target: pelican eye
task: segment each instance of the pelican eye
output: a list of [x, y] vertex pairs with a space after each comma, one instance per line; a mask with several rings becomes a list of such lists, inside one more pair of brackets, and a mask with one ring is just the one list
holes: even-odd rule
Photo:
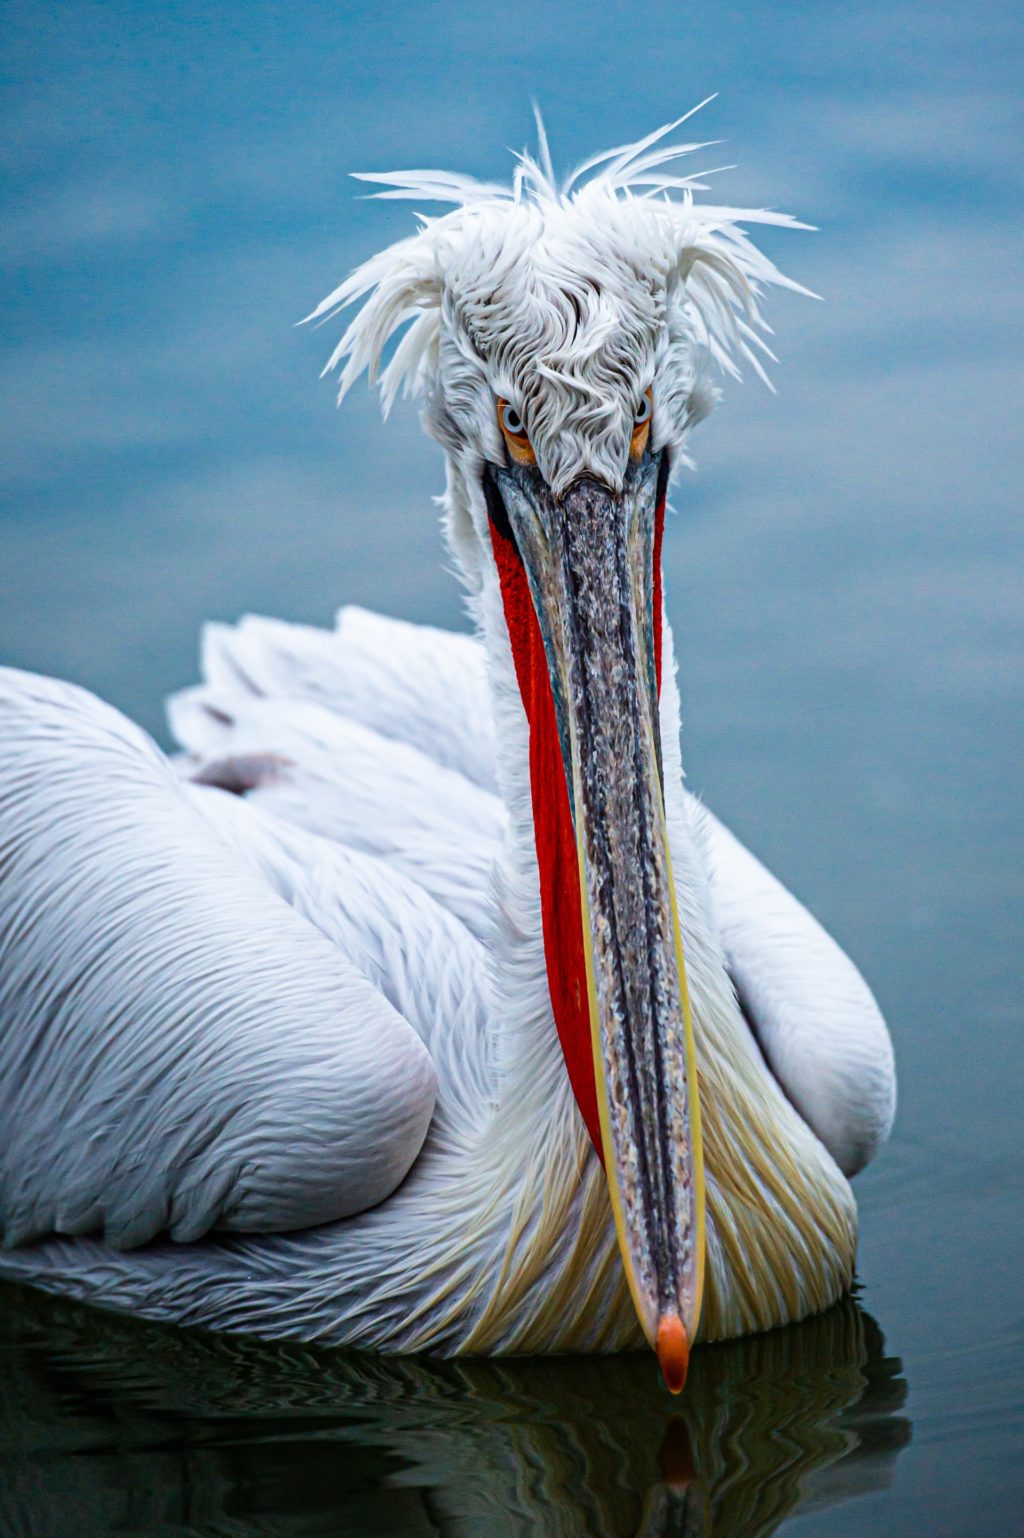
[[532, 465], [536, 463], [536, 457], [525, 428], [525, 424], [519, 411], [507, 400], [499, 399], [497, 404], [498, 422], [511, 458], [517, 463]]
[[630, 452], [631, 457], [637, 458], [643, 453], [648, 441], [653, 413], [653, 403], [652, 392], [650, 387], [645, 393], [634, 415], [631, 435]]

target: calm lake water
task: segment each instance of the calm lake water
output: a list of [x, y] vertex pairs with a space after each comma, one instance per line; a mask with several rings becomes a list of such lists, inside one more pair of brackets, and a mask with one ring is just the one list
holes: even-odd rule
[[902, 1095], [893, 1143], [855, 1184], [863, 1218], [858, 1302], [782, 1333], [698, 1352], [683, 1401], [668, 1400], [649, 1357], [469, 1364], [392, 1363], [162, 1331], [0, 1287], [0, 1533], [16, 1535], [471, 1534], [1013, 1535], [1024, 1530], [1024, 1165], [1022, 1161], [1022, 538], [1019, 20], [1013, 7], [982, 3], [965, 16], [908, 3], [643, 9], [505, 7], [245, 7], [14, 5], [5, 37], [3, 168], [5, 296], [0, 474], [0, 658], [86, 683], [163, 737], [161, 697], [193, 678], [200, 621], [253, 609], [321, 623], [345, 600], [455, 627], [464, 622], [434, 527], [441, 464], [406, 408], [385, 426], [361, 391], [337, 419], [317, 373], [332, 338], [291, 326], [355, 261], [408, 230], [409, 210], [353, 200], [343, 172], [430, 161], [500, 177], [539, 96], [561, 162], [637, 135], [720, 88], [699, 132], [728, 140], [705, 163], [739, 160], [720, 196], [787, 208], [822, 226], [818, 234], [773, 237], [772, 255], [826, 301], [775, 301], [779, 394], [730, 383], [721, 409], [693, 440], [700, 471], [677, 484], [665, 551], [667, 594], [680, 654], [689, 782], [819, 915], [864, 968], [893, 1026]]

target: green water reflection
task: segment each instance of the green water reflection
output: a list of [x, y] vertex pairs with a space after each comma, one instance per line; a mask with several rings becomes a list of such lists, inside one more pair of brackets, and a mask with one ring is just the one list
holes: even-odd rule
[[38, 1538], [69, 1534], [240, 1535], [361, 1535], [523, 1535], [764, 1538], [797, 1509], [805, 1514], [887, 1486], [898, 1453], [910, 1438], [900, 1361], [886, 1355], [878, 1325], [851, 1302], [799, 1327], [697, 1352], [684, 1398], [674, 1403], [661, 1389], [649, 1356], [443, 1363], [362, 1357], [170, 1330], [101, 1314], [4, 1285], [0, 1290], [0, 1533]]

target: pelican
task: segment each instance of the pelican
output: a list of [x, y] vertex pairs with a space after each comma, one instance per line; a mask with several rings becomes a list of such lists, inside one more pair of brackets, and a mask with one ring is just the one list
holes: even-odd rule
[[467, 594], [475, 635], [454, 635], [346, 607], [332, 633], [255, 617], [205, 632], [202, 682], [169, 705], [182, 760], [174, 763], [117, 711], [74, 686], [6, 669], [0, 685], [0, 1216], [3, 1274], [104, 1307], [188, 1325], [406, 1354], [614, 1352], [650, 1342], [670, 1390], [682, 1388], [692, 1344], [764, 1330], [827, 1309], [852, 1284], [857, 1215], [849, 1181], [891, 1129], [896, 1089], [889, 1035], [866, 983], [806, 910], [683, 787], [673, 635], [662, 602], [661, 542], [669, 481], [718, 393], [716, 377], [764, 367], [764, 290], [792, 284], [746, 235], [748, 225], [795, 226], [786, 215], [710, 205], [680, 163], [679, 120], [556, 181], [542, 128], [537, 156], [520, 155], [509, 189], [438, 171], [376, 174], [383, 196], [452, 205], [356, 269], [313, 313], [321, 322], [356, 306], [331, 359], [343, 396], [364, 371], [389, 407], [401, 389], [423, 400], [425, 425], [446, 452], [443, 530]]

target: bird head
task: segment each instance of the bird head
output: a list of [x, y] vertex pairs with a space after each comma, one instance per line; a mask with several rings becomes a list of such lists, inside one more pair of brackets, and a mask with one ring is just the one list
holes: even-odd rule
[[529, 733], [530, 779], [547, 972], [554, 1019], [577, 1103], [606, 1172], [621, 1255], [637, 1314], [671, 1389], [681, 1388], [700, 1315], [704, 1265], [704, 1198], [697, 1066], [663, 797], [659, 699], [662, 649], [661, 542], [669, 472], [683, 460], [688, 433], [715, 402], [715, 372], [732, 373], [767, 353], [758, 301], [766, 284], [792, 285], [748, 239], [742, 224], [794, 225], [787, 216], [701, 204], [702, 183], [678, 172], [678, 160], [700, 146], [670, 138], [678, 123], [593, 160], [559, 186], [539, 122], [540, 155], [522, 155], [508, 189], [438, 172], [383, 173], [365, 178], [384, 185], [383, 197], [451, 202], [455, 207], [360, 266], [310, 317], [320, 320], [362, 300], [327, 367], [341, 369], [341, 396], [364, 370], [379, 384], [386, 411], [401, 388], [423, 398], [425, 424], [446, 449], [449, 471], [449, 535], [470, 585], [498, 593]]

